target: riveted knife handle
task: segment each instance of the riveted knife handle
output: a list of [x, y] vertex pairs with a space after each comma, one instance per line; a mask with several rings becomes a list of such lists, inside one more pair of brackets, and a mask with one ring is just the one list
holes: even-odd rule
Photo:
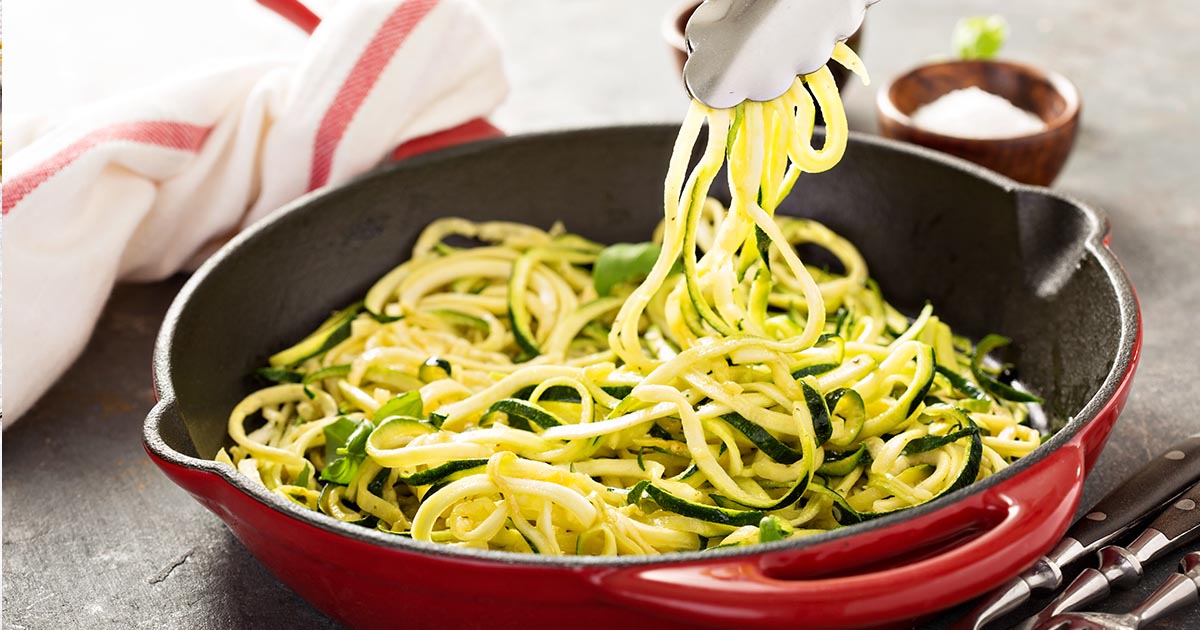
[[1173, 546], [1183, 545], [1190, 539], [1200, 534], [1200, 483], [1193, 486], [1169, 504], [1164, 510], [1148, 527], [1162, 533]]
[[1067, 532], [1066, 536], [1077, 540], [1088, 554], [1099, 549], [1121, 533], [1149, 516], [1200, 479], [1200, 434], [1183, 439], [1155, 458], [1117, 488], [1102, 499]]

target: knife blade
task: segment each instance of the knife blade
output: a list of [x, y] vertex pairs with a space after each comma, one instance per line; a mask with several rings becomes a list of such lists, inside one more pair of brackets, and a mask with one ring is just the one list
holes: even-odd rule
[[1113, 545], [1102, 548], [1099, 553], [1100, 567], [1086, 569], [1056, 598], [1042, 610], [1017, 626], [1017, 630], [1031, 630], [1042, 627], [1055, 615], [1076, 610], [1107, 597], [1114, 587], [1129, 588], [1141, 581], [1143, 565], [1153, 561], [1170, 551], [1200, 536], [1200, 484], [1196, 484], [1175, 500], [1131, 543], [1124, 547]]
[[1025, 571], [988, 595], [965, 616], [951, 627], [955, 630], [978, 630], [1024, 603], [1036, 592], [1053, 590], [1062, 585], [1064, 567], [1098, 550], [1117, 536], [1138, 524], [1200, 479], [1200, 433], [1183, 439], [1156, 457], [1103, 498], [1068, 530], [1065, 536], [1054, 548]]

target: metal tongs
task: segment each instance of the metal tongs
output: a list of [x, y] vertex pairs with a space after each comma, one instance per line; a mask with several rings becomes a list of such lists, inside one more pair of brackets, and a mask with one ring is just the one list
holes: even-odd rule
[[770, 101], [786, 93], [798, 75], [815, 72], [828, 62], [834, 46], [852, 35], [860, 28], [867, 8], [879, 0], [706, 0], [693, 13], [685, 29], [689, 58], [684, 69], [684, 82], [690, 94], [705, 105], [715, 108], [730, 108], [746, 100]]

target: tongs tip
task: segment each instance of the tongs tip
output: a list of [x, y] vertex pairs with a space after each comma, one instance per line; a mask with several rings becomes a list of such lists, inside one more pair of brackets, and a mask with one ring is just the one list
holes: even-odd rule
[[878, 0], [706, 0], [693, 13], [685, 28], [685, 39], [689, 57], [684, 69], [684, 83], [690, 95], [709, 107], [730, 108], [746, 100], [770, 101], [786, 93], [798, 75], [811, 73], [824, 66], [837, 42], [844, 40], [860, 28], [867, 8]]

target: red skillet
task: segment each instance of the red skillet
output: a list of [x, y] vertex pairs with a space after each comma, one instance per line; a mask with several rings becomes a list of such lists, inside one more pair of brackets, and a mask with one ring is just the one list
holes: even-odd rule
[[[163, 323], [153, 363], [159, 403], [145, 421], [145, 449], [168, 476], [213, 511], [278, 578], [326, 613], [353, 627], [632, 627], [847, 628], [905, 624], [983, 593], [1019, 571], [1050, 547], [1066, 530], [1078, 503], [1085, 474], [1095, 462], [1129, 391], [1142, 337], [1139, 310], [1132, 287], [1107, 245], [1107, 222], [1095, 210], [1044, 189], [1023, 186], [958, 160], [898, 143], [854, 136], [843, 164], [827, 174], [805, 177], [780, 212], [814, 217], [846, 236], [862, 250], [873, 274], [896, 305], [914, 311], [928, 298], [943, 317], [968, 336], [999, 332], [1017, 340], [1010, 360], [1020, 366], [1022, 381], [1043, 395], [1056, 436], [1016, 465], [980, 483], [916, 509], [826, 534], [750, 547], [635, 559], [558, 558], [478, 552], [424, 544], [335, 521], [280, 498], [209, 459], [224, 443], [228, 411], [255, 385], [246, 376], [276, 350], [309, 332], [333, 309], [358, 299], [376, 278], [404, 259], [420, 228], [439, 216], [517, 220], [545, 227], [560, 219], [572, 230], [604, 242], [645, 240], [661, 215], [662, 180], [676, 130], [668, 125], [590, 130], [491, 140], [405, 160], [339, 188], [318, 193], [238, 236], [204, 265], [182, 290]], [[454, 142], [453, 132], [426, 141], [436, 145]]]
[[901, 144], [855, 136], [843, 164], [825, 175], [806, 176], [781, 211], [821, 219], [860, 247], [885, 292], [902, 308], [915, 309], [928, 297], [946, 320], [973, 337], [993, 330], [1014, 338], [1022, 380], [1044, 395], [1057, 435], [1012, 468], [924, 507], [826, 534], [754, 547], [633, 559], [577, 559], [485, 553], [428, 545], [335, 521], [279, 498], [209, 459], [224, 442], [228, 412], [254, 385], [246, 376], [272, 352], [307, 333], [333, 309], [361, 297], [373, 280], [404, 259], [420, 228], [441, 215], [517, 220], [545, 227], [560, 219], [572, 230], [605, 242], [644, 240], [659, 218], [662, 178], [676, 129], [652, 125], [489, 140], [410, 159], [304, 200], [234, 239], [193, 276], [167, 315], [156, 350], [155, 375], [160, 402], [146, 420], [145, 448], [168, 475], [221, 517], [250, 550], [284, 582], [332, 616], [353, 626], [539, 627], [566, 622], [579, 627], [625, 625], [848, 628], [902, 621], [954, 605], [990, 589], [1031, 562], [1062, 536], [1078, 504], [1084, 476], [1096, 459], [1127, 396], [1140, 345], [1140, 321], [1134, 292], [1106, 244], [1107, 222], [1091, 209], [1046, 190], [1021, 186], [963, 162]]

